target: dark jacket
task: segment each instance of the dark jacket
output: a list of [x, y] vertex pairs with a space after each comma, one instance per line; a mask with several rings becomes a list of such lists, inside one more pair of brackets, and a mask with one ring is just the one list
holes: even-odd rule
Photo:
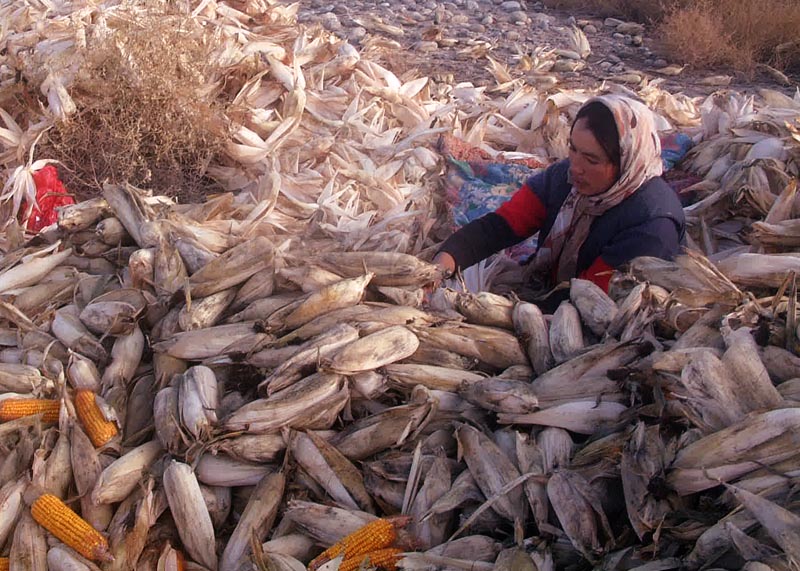
[[[685, 221], [682, 206], [676, 194], [660, 176], [646, 182], [632, 195], [594, 220], [587, 238], [579, 251], [576, 276], [594, 281], [607, 290], [610, 269], [617, 268], [639, 255], [670, 259], [678, 253], [685, 231]], [[499, 209], [464, 226], [444, 242], [440, 250], [452, 254], [459, 268], [466, 268], [497, 252], [520, 242], [538, 232], [538, 247], [542, 245], [554, 223], [559, 210], [571, 189], [568, 179], [569, 160], [562, 160], [533, 176]], [[549, 280], [553, 276], [542, 276]]]

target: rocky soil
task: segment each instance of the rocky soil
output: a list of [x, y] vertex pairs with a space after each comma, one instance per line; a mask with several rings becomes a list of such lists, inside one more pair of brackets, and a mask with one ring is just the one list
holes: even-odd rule
[[[766, 72], [752, 80], [730, 71], [691, 70], [662, 53], [646, 27], [636, 23], [571, 14], [546, 8], [541, 3], [522, 0], [452, 0], [441, 2], [430, 0], [351, 0], [344, 2], [325, 0], [302, 0], [298, 20], [307, 24], [317, 23], [354, 44], [374, 51], [398, 72], [416, 69], [420, 74], [452, 82], [469, 81], [477, 85], [494, 85], [496, 81], [490, 72], [488, 56], [506, 68], [513, 77], [523, 77], [544, 88], [559, 86], [571, 88], [594, 87], [606, 79], [634, 87], [642, 81], [660, 79], [668, 90], [694, 96], [707, 94], [724, 87], [746, 92], [762, 87], [793, 91], [793, 84], [782, 84]], [[570, 52], [569, 30], [573, 24], [583, 29], [593, 52], [583, 60]], [[559, 50], [559, 59], [553, 68], [543, 64], [547, 50]]]

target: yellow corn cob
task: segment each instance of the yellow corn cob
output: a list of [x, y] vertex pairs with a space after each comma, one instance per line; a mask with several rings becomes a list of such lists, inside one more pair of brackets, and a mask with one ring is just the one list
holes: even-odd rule
[[109, 547], [106, 539], [95, 529], [72, 510], [58, 498], [50, 494], [43, 494], [31, 504], [31, 515], [35, 521], [64, 543], [86, 558], [95, 561], [108, 561], [113, 560], [109, 552]]
[[356, 571], [366, 562], [370, 568], [379, 568], [388, 571], [395, 571], [398, 559], [403, 550], [398, 548], [391, 547], [376, 550], [351, 558], [343, 560], [338, 571]]
[[2, 557], [1, 559], [0, 557], [0, 571], [9, 571], [10, 565], [10, 559], [6, 557]]
[[107, 421], [96, 403], [95, 393], [88, 390], [79, 390], [75, 397], [75, 405], [77, 414], [83, 425], [87, 434], [90, 438], [95, 447], [101, 447], [110, 441], [118, 432], [115, 422]]
[[44, 422], [57, 422], [59, 418], [60, 401], [49, 399], [34, 399], [10, 399], [0, 402], [0, 421], [4, 422], [21, 418], [27, 416], [38, 414], [42, 414]]
[[397, 529], [407, 524], [410, 518], [402, 515], [401, 517], [377, 519], [365, 525], [342, 539], [311, 561], [308, 567], [310, 571], [314, 571], [320, 566], [342, 554], [346, 560], [391, 546], [397, 536]]

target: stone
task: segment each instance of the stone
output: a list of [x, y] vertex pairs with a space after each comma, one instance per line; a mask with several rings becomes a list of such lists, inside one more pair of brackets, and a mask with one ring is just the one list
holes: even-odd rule
[[343, 4], [338, 4], [334, 6], [332, 11], [336, 14], [341, 16], [342, 15], [347, 14], [348, 10], [348, 9], [347, 5]]
[[437, 39], [438, 46], [446, 48], [455, 46], [460, 41], [456, 38], [443, 38], [438, 40]]
[[614, 64], [609, 61], [604, 61], [599, 64], [600, 69], [604, 71], [608, 71]]
[[362, 27], [359, 26], [352, 28], [348, 31], [347, 35], [347, 39], [351, 42], [356, 43], [363, 39], [367, 34], [367, 30]]
[[625, 35], [618, 32], [616, 32], [612, 34], [612, 37], [617, 40], [624, 41], [625, 39]]
[[481, 20], [481, 24], [486, 25], [484, 26], [493, 25], [495, 22], [495, 18], [490, 14], [486, 16]]
[[621, 58], [615, 54], [614, 53], [610, 53], [606, 55], [605, 59], [609, 61], [613, 64], [617, 64], [621, 62]]
[[656, 68], [662, 68], [667, 66], [668, 64], [667, 60], [662, 58], [659, 58], [654, 60], [653, 66]]
[[474, 33], [481, 34], [485, 33], [486, 31], [486, 27], [482, 24], [478, 23], [474, 23], [469, 26], [469, 30]]
[[521, 11], [522, 7], [519, 1], [513, 0], [507, 0], [500, 3], [500, 8], [505, 11], [510, 12]]
[[583, 29], [583, 31], [587, 34], [593, 34], [597, 33], [597, 28], [592, 24], [587, 24]]
[[469, 22], [469, 18], [467, 15], [461, 14], [457, 14], [450, 19], [450, 22], [454, 25], [461, 25], [466, 24]]
[[435, 10], [438, 7], [439, 3], [432, 0], [427, 0], [423, 5], [424, 8], [431, 10]]
[[604, 21], [604, 26], [607, 27], [612, 28], [616, 28], [621, 24], [626, 23], [621, 20], [614, 18], [606, 18]]
[[616, 26], [616, 31], [623, 34], [634, 35], [640, 35], [644, 33], [644, 26], [640, 24], [636, 23], [628, 22], [622, 22]]
[[631, 43], [632, 45], [637, 47], [642, 46], [643, 42], [643, 37], [640, 35], [635, 35], [631, 37]]
[[538, 1], [534, 3], [532, 7], [533, 10], [540, 11], [544, 9], [544, 4], [541, 2]]
[[574, 16], [569, 16], [566, 22], [568, 26], [573, 26], [577, 24], [577, 22]]
[[465, 8], [468, 12], [475, 13], [479, 12], [480, 8], [480, 5], [474, 0], [467, 0], [466, 5], [465, 3]]
[[543, 30], [548, 30], [554, 21], [554, 17], [541, 13], [536, 13], [530, 16], [531, 22], [533, 26]]
[[618, 63], [611, 67], [609, 71], [613, 73], [620, 73], [624, 72], [626, 68], [625, 68], [624, 64], [620, 63]]
[[439, 45], [434, 41], [419, 41], [415, 46], [416, 50], [423, 52], [433, 52], [439, 50]]
[[434, 24], [441, 24], [446, 21], [446, 20], [449, 15], [447, 11], [444, 7], [440, 6], [434, 12]]
[[458, 0], [458, 4], [451, 2], [445, 2], [441, 5], [450, 12], [453, 12], [458, 10], [459, 6], [463, 5], [463, 0]]
[[512, 30], [510, 30], [505, 33], [505, 39], [509, 41], [519, 41], [520, 37], [520, 36], [519, 32]]
[[509, 20], [514, 23], [528, 23], [529, 19], [526, 12], [521, 10], [513, 12], [509, 15]]
[[342, 26], [337, 16], [332, 12], [328, 12], [320, 15], [320, 23], [326, 30], [331, 31], [336, 31], [340, 30]]
[[632, 45], [633, 41], [632, 36], [628, 35], [624, 35], [624, 40], [625, 45]]

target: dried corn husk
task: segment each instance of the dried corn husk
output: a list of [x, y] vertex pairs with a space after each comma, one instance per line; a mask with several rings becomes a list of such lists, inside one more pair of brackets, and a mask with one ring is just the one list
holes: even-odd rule
[[205, 505], [199, 485], [189, 465], [172, 460], [165, 469], [163, 478], [164, 488], [171, 512], [173, 513], [181, 540], [190, 556], [208, 569], [213, 570], [217, 569], [217, 559], [215, 555], [215, 535], [212, 523], [207, 509]]
[[420, 342], [416, 335], [407, 328], [400, 326], [394, 326], [379, 331], [352, 342], [337, 351], [326, 366], [332, 371], [342, 374], [351, 374], [373, 369], [399, 361], [410, 356], [417, 350]]
[[570, 359], [580, 352], [585, 346], [580, 316], [577, 310], [571, 303], [564, 301], [559, 306], [554, 314], [548, 330], [549, 344], [554, 360], [554, 364], [560, 364]]

